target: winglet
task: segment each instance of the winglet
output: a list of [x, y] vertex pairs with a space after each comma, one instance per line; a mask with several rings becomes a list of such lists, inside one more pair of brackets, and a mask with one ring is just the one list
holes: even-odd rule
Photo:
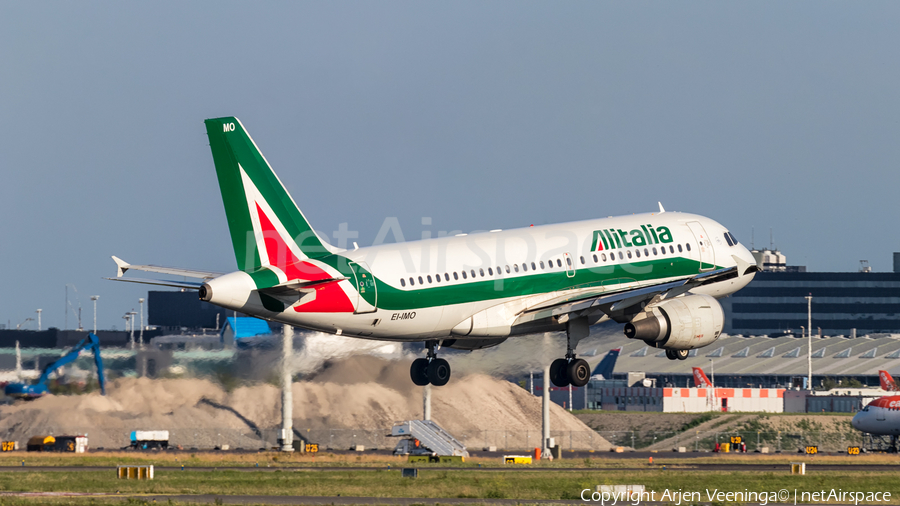
[[111, 257], [117, 265], [117, 277], [122, 277], [126, 271], [130, 268], [130, 264], [115, 256]]
[[666, 212], [661, 202], [658, 202], [659, 208], [659, 213], [661, 214]]

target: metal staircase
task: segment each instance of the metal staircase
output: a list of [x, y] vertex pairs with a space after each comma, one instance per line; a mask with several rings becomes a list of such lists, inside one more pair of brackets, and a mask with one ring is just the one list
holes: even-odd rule
[[393, 426], [391, 436], [409, 437], [410, 436], [420, 441], [422, 445], [438, 455], [445, 456], [459, 456], [468, 457], [468, 453], [464, 445], [448, 432], [430, 420], [411, 420], [397, 423]]

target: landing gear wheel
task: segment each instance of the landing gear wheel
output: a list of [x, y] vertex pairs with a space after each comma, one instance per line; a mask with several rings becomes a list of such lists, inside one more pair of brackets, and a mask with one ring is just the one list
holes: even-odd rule
[[418, 358], [413, 361], [410, 370], [410, 375], [414, 384], [418, 386], [424, 386], [429, 384], [428, 366], [429, 366], [428, 360], [424, 358]]
[[688, 358], [690, 350], [675, 350], [675, 354], [677, 359], [680, 360], [685, 360]]
[[567, 368], [568, 368], [568, 361], [563, 358], [552, 361], [550, 368], [550, 380], [552, 384], [558, 387], [564, 387], [569, 385], [569, 380]]
[[676, 354], [676, 350], [666, 349], [665, 351], [666, 357], [670, 360], [676, 360], [677, 358]]
[[584, 359], [576, 359], [569, 362], [566, 370], [568, 379], [573, 387], [582, 387], [589, 383], [591, 371], [589, 364]]
[[436, 358], [427, 366], [427, 377], [431, 384], [435, 386], [444, 386], [450, 380], [451, 370], [449, 364], [445, 359]]

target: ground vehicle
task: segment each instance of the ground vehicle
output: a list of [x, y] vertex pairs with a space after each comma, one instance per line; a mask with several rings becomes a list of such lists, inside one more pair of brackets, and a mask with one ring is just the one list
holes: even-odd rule
[[130, 435], [130, 444], [129, 448], [137, 450], [147, 450], [158, 449], [167, 450], [169, 441], [169, 432], [166, 430], [158, 430], [154, 431], [132, 431]]
[[99, 339], [94, 333], [90, 333], [77, 344], [66, 354], [54, 362], [45, 367], [43, 372], [35, 384], [15, 383], [8, 383], [3, 392], [8, 396], [25, 399], [33, 399], [48, 393], [47, 382], [51, 373], [77, 359], [81, 351], [89, 349], [93, 352], [102, 395], [105, 395], [105, 380], [103, 364], [100, 352]]

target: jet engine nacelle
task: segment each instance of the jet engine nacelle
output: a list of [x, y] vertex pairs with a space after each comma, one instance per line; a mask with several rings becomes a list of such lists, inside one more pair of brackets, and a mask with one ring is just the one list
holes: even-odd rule
[[666, 300], [653, 306], [625, 325], [624, 331], [627, 338], [644, 340], [651, 347], [679, 350], [687, 350], [709, 345], [718, 338], [723, 328], [724, 320], [723, 309], [716, 299], [711, 296], [703, 294], [697, 294]]

